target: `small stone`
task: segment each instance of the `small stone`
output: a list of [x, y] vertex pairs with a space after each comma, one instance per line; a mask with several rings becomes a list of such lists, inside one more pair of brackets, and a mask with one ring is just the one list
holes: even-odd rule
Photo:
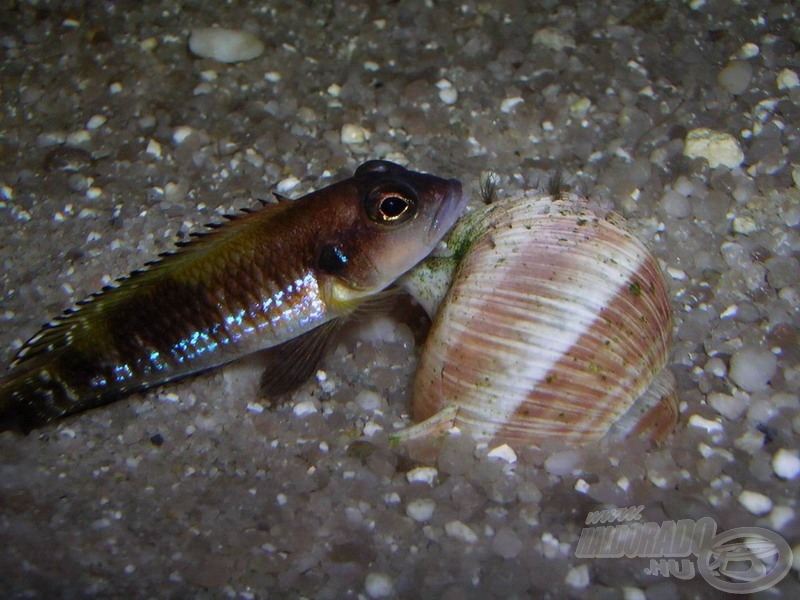
[[107, 119], [104, 115], [93, 115], [89, 120], [86, 125], [86, 130], [94, 130], [99, 129], [102, 125], [106, 123]]
[[533, 37], [533, 43], [541, 45], [551, 50], [560, 51], [566, 48], [575, 48], [576, 44], [573, 37], [553, 27], [545, 27], [537, 30]]
[[452, 87], [448, 87], [450, 88], [441, 89], [438, 94], [440, 99], [444, 104], [449, 105], [455, 104], [458, 98], [458, 91]]
[[189, 39], [189, 48], [192, 53], [203, 58], [210, 58], [226, 63], [232, 63], [251, 60], [256, 58], [264, 52], [265, 46], [257, 37], [250, 33], [242, 30], [228, 29], [216, 27], [202, 28], [193, 30]]
[[761, 493], [748, 490], [744, 490], [738, 495], [738, 500], [740, 504], [753, 514], [758, 515], [763, 515], [772, 510], [773, 504], [772, 500], [768, 497]]
[[466, 543], [473, 544], [478, 541], [478, 537], [469, 526], [460, 521], [459, 520], [448, 522], [445, 526], [445, 531], [448, 536]]
[[424, 498], [420, 499], [415, 499], [409, 502], [406, 507], [406, 515], [417, 522], [426, 522], [430, 520], [435, 511], [436, 505], [435, 501], [431, 499]]
[[779, 90], [788, 90], [800, 86], [800, 80], [796, 72], [785, 68], [780, 71], [777, 77], [776, 83]]
[[157, 158], [161, 157], [161, 146], [156, 140], [150, 139], [146, 148], [145, 152], [150, 155]]
[[342, 128], [340, 136], [342, 144], [358, 144], [363, 143], [370, 138], [371, 134], [367, 129], [356, 124], [345, 124]]
[[494, 458], [502, 460], [508, 463], [515, 463], [517, 460], [517, 456], [513, 449], [505, 443], [491, 450], [488, 454], [488, 458]]
[[795, 479], [800, 473], [800, 457], [797, 450], [779, 449], [774, 455], [772, 461], [772, 466], [775, 474], [784, 479]]
[[317, 408], [313, 401], [309, 400], [305, 400], [297, 403], [293, 409], [293, 414], [298, 417], [302, 417], [318, 413]]
[[521, 551], [523, 546], [523, 542], [513, 529], [509, 527], [501, 527], [496, 533], [492, 541], [491, 548], [494, 553], [506, 559], [515, 558]]
[[508, 114], [519, 104], [524, 103], [524, 98], [517, 96], [513, 97], [509, 97], [502, 100], [500, 107], [501, 112]]
[[738, 420], [747, 408], [746, 402], [744, 398], [737, 396], [733, 396], [716, 392], [708, 394], [707, 400], [708, 404], [720, 414], [730, 420]]
[[753, 73], [753, 69], [749, 62], [740, 60], [735, 60], [728, 63], [719, 74], [717, 79], [721, 86], [725, 88], [730, 93], [734, 95], [739, 95], [748, 89]]
[[438, 475], [438, 470], [432, 467], [419, 467], [412, 469], [406, 473], [406, 478], [409, 483], [421, 482], [432, 486]]
[[392, 596], [394, 592], [393, 582], [390, 576], [384, 573], [369, 573], [366, 578], [365, 583], [365, 591], [370, 598], [386, 598]]
[[281, 194], [285, 194], [292, 190], [300, 184], [300, 180], [296, 177], [290, 176], [283, 179], [277, 184], [276, 189], [277, 193]]
[[575, 589], [584, 589], [589, 585], [590, 579], [588, 565], [584, 564], [571, 568], [568, 572], [565, 578], [565, 583], [569, 586]]
[[716, 420], [712, 421], [695, 414], [690, 417], [689, 424], [692, 426], [704, 429], [709, 433], [719, 433], [723, 430], [721, 423]]
[[705, 158], [708, 162], [710, 167], [715, 168], [721, 165], [732, 169], [741, 165], [744, 160], [744, 154], [737, 140], [731, 134], [716, 131], [706, 128], [698, 128], [689, 131], [685, 140], [684, 155], [690, 158]]
[[745, 347], [736, 351], [731, 358], [729, 376], [736, 385], [747, 392], [756, 392], [767, 388], [770, 380], [777, 370], [777, 357], [768, 350], [752, 347]]
[[548, 473], [559, 476], [568, 476], [581, 471], [581, 466], [582, 458], [580, 452], [576, 450], [563, 450], [565, 451], [556, 452], [550, 455], [545, 461], [544, 466]]
[[736, 233], [746, 235], [751, 234], [759, 230], [759, 227], [755, 220], [746, 216], [738, 216], [733, 219], [732, 230]]

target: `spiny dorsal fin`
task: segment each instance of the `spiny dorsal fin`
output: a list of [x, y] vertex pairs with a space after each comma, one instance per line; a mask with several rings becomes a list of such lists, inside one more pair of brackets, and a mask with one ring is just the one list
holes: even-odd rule
[[[189, 233], [190, 239], [177, 242], [175, 250], [161, 253], [158, 259], [146, 262], [144, 268], [135, 270], [126, 276], [118, 277], [113, 284], [104, 288], [75, 303], [75, 305], [43, 326], [39, 332], [28, 340], [18, 352], [11, 364], [11, 368], [15, 368], [21, 363], [47, 352], [54, 352], [69, 347], [74, 338], [87, 322], [92, 322], [104, 308], [110, 308], [129, 298], [139, 290], [153, 284], [169, 271], [178, 272], [196, 258], [201, 260], [210, 249], [213, 253], [214, 245], [236, 236], [248, 222], [247, 215], [243, 214], [233, 216], [229, 223], [211, 224], [210, 231]], [[272, 204], [254, 213], [260, 214], [282, 210], [287, 204]]]

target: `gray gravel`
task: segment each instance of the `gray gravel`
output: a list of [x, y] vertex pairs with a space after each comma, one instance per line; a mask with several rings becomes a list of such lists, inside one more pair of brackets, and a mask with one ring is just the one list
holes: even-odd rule
[[[242, 364], [92, 411], [28, 435], [0, 434], [0, 596], [7, 598], [378, 598], [703, 598], [723, 596], [698, 575], [687, 581], [645, 573], [649, 558], [576, 558], [577, 543], [589, 510], [643, 505], [645, 521], [712, 518], [720, 530], [756, 525], [779, 533], [800, 557], [797, 456], [800, 427], [800, 131], [800, 42], [796, 2], [703, 0], [677, 2], [569, 2], [217, 3], [162, 1], [149, 2], [11, 2], [0, 8], [0, 294], [0, 363], [10, 362], [16, 349], [47, 319], [227, 212], [250, 206], [277, 187], [294, 197], [348, 174], [364, 159], [383, 157], [477, 186], [482, 171], [497, 172], [501, 195], [537, 187], [559, 169], [569, 184], [626, 215], [664, 264], [677, 318], [672, 368], [678, 382], [682, 421], [661, 448], [634, 442], [581, 450], [519, 450], [516, 464], [496, 459], [464, 437], [448, 436], [442, 445], [391, 446], [386, 433], [407, 424], [409, 385], [421, 341], [419, 314], [403, 306], [350, 328], [323, 365], [324, 374], [273, 408], [256, 395], [257, 365]], [[214, 25], [246, 29], [265, 44], [265, 53], [244, 63], [193, 57], [187, 46], [192, 29]], [[797, 563], [781, 583], [758, 597], [800, 598]]]

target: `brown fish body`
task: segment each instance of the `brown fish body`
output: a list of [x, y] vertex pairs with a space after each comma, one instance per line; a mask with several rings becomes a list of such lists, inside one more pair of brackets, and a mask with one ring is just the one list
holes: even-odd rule
[[323, 325], [347, 316], [361, 303], [385, 288], [434, 248], [465, 206], [459, 182], [410, 171], [386, 161], [370, 161], [359, 167], [354, 176], [294, 201], [283, 201], [255, 212], [244, 214], [97, 295], [45, 327], [21, 349], [7, 376], [0, 383], [0, 428], [14, 427], [26, 430], [62, 416], [110, 402], [128, 394], [230, 362], [245, 355], [323, 331]]

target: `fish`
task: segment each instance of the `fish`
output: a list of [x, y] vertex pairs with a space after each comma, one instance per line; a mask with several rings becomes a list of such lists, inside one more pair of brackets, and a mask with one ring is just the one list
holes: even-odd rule
[[71, 414], [98, 407], [131, 394], [221, 366], [255, 352], [264, 351], [273, 359], [263, 382], [268, 393], [288, 389], [310, 376], [328, 340], [342, 323], [378, 297], [402, 275], [432, 251], [464, 210], [468, 199], [459, 181], [410, 170], [386, 160], [372, 160], [362, 163], [350, 177], [294, 200], [276, 194], [277, 202], [243, 212], [201, 234], [138, 271], [82, 301], [46, 325], [22, 346], [0, 383], [0, 429], [26, 432]]

